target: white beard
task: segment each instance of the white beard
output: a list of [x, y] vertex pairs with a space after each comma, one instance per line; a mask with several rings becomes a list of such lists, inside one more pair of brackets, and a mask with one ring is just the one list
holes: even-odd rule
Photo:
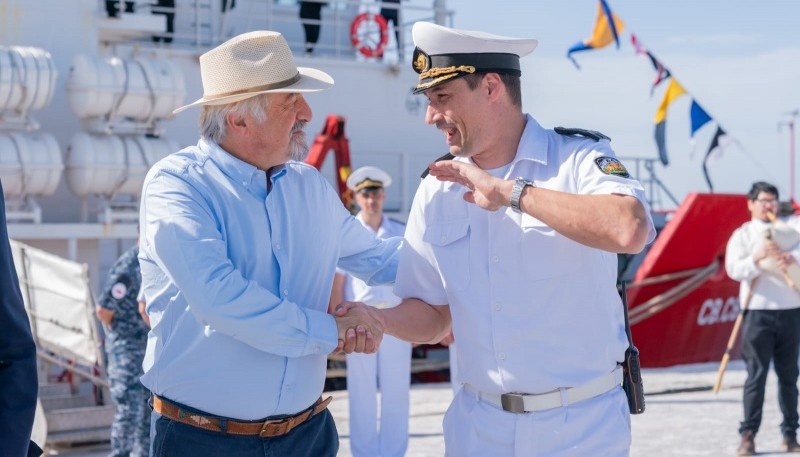
[[[289, 159], [296, 161], [303, 161], [307, 156], [309, 152], [309, 148], [304, 130], [307, 122], [299, 122], [293, 126], [292, 132], [292, 139], [289, 145]], [[302, 135], [295, 136], [295, 132], [300, 132]]]
[[309, 152], [309, 147], [306, 140], [305, 134], [298, 137], [294, 137], [289, 146], [289, 156], [290, 160], [299, 161], [303, 161], [307, 156]]

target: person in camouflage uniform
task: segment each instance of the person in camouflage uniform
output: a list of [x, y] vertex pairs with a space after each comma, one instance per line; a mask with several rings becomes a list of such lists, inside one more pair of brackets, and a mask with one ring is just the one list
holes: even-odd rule
[[108, 363], [108, 374], [111, 396], [117, 407], [111, 434], [111, 456], [149, 456], [150, 411], [147, 405], [149, 393], [139, 380], [143, 373], [142, 366], [149, 328], [139, 314], [137, 298], [141, 284], [141, 277], [138, 259], [138, 243], [125, 252], [112, 266], [107, 282], [101, 293], [97, 314], [106, 327], [106, 336], [105, 347]]

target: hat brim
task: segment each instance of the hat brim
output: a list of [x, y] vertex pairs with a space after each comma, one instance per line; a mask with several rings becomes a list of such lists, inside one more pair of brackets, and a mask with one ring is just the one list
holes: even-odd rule
[[243, 93], [210, 99], [203, 97], [192, 103], [178, 108], [173, 111], [173, 114], [177, 114], [185, 110], [196, 106], [211, 105], [221, 105], [233, 103], [265, 93], [295, 93], [316, 92], [328, 89], [334, 85], [334, 81], [332, 77], [323, 71], [312, 68], [304, 67], [298, 67], [298, 71], [300, 75], [300, 79], [296, 82], [288, 86], [274, 89]]

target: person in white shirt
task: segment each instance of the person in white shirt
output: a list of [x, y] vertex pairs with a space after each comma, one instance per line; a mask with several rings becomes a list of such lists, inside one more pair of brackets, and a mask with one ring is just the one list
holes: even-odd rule
[[446, 456], [628, 456], [631, 443], [629, 405], [620, 381], [627, 342], [621, 298], [617, 289], [617, 253], [637, 253], [656, 236], [641, 184], [629, 175], [602, 134], [576, 129], [546, 129], [522, 111], [520, 57], [533, 52], [537, 40], [511, 38], [417, 22], [411, 30], [416, 48], [412, 63], [420, 78], [415, 90], [429, 100], [425, 121], [443, 132], [451, 159], [432, 163], [417, 192], [409, 215], [394, 292], [404, 300], [399, 306], [379, 311], [386, 333], [417, 343], [439, 342], [453, 327], [459, 380], [462, 384], [444, 418]]
[[[385, 335], [376, 354], [351, 353], [346, 356], [349, 402], [350, 448], [354, 457], [397, 457], [405, 455], [408, 443], [411, 344], [390, 335]], [[360, 210], [355, 218], [381, 239], [396, 236], [402, 237], [406, 225], [383, 214], [383, 208], [386, 197], [385, 188], [391, 186], [391, 177], [382, 169], [372, 166], [365, 166], [354, 171], [347, 179], [347, 186], [354, 194], [355, 200]], [[336, 305], [344, 300], [360, 302], [379, 309], [391, 308], [400, 304], [400, 298], [393, 294], [391, 286], [369, 286], [363, 281], [339, 269], [335, 278], [331, 304]], [[380, 389], [380, 421], [377, 415], [378, 408], [376, 396]]]
[[783, 451], [800, 452], [796, 436], [798, 425], [798, 358], [800, 346], [800, 294], [792, 285], [793, 281], [787, 272], [798, 263], [800, 256], [800, 219], [792, 216], [784, 221], [771, 222], [779, 210], [778, 190], [774, 185], [764, 182], [755, 182], [749, 191], [747, 204], [752, 218], [733, 233], [727, 244], [725, 261], [726, 271], [731, 278], [740, 282], [740, 302], [745, 311], [742, 330], [742, 354], [748, 373], [743, 392], [744, 418], [739, 427], [741, 442], [737, 452], [740, 456], [756, 454], [754, 440], [761, 423], [766, 381], [771, 360], [777, 375], [779, 404], [783, 417], [780, 427], [783, 437]]

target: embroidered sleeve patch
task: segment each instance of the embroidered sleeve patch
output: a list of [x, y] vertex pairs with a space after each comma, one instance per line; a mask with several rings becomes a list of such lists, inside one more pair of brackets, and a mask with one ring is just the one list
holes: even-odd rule
[[122, 276], [118, 278], [117, 282], [112, 285], [109, 292], [111, 297], [116, 301], [122, 300], [126, 295], [130, 286], [130, 280], [126, 276]]
[[628, 178], [631, 176], [626, 169], [618, 159], [610, 157], [603, 157], [599, 157], [594, 160], [596, 164], [603, 174], [612, 175]]

